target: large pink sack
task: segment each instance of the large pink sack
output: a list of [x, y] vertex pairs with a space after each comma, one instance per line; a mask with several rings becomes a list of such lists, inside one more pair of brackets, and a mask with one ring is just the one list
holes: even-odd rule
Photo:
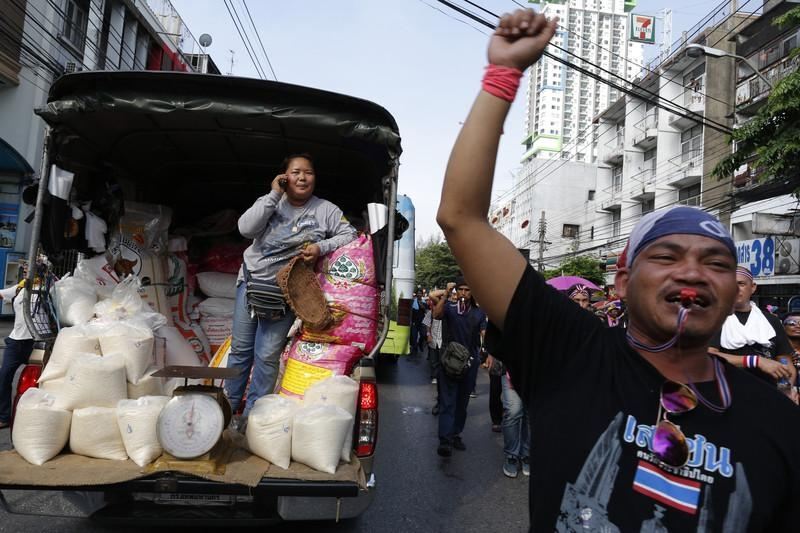
[[353, 366], [360, 358], [362, 354], [359, 348], [352, 346], [310, 342], [295, 339], [289, 349], [288, 357], [281, 382], [280, 394], [291, 397], [302, 398], [307, 388], [318, 381], [336, 375], [350, 375]]
[[301, 339], [306, 341], [353, 346], [368, 354], [377, 342], [377, 326], [379, 303], [379, 294], [377, 289], [371, 237], [363, 235], [350, 243], [330, 253], [317, 263], [316, 271], [320, 284], [335, 318], [334, 325], [326, 330], [317, 331], [304, 327], [300, 335]]

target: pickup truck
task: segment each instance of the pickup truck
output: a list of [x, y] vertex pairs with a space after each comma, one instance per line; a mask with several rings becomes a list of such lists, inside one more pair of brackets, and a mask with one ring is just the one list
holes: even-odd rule
[[[318, 472], [294, 462], [285, 471], [238, 448], [223, 473], [202, 473], [178, 466], [140, 468], [130, 461], [97, 460], [71, 454], [68, 448], [41, 467], [28, 464], [14, 451], [0, 452], [0, 503], [8, 512], [79, 516], [106, 521], [133, 521], [138, 524], [165, 525], [193, 522], [207, 526], [218, 520], [243, 526], [285, 520], [330, 520], [356, 517], [367, 508], [374, 494], [376, 481], [372, 468], [378, 437], [378, 398], [374, 363], [388, 329], [388, 296], [391, 286], [395, 230], [400, 138], [395, 120], [385, 109], [371, 102], [321, 90], [268, 81], [208, 75], [159, 72], [85, 72], [65, 75], [52, 85], [46, 105], [35, 112], [47, 123], [46, 151], [38, 186], [29, 255], [29, 265], [44, 252], [58, 276], [74, 268], [76, 253], [59, 245], [59, 224], [52, 219], [55, 209], [47, 187], [53, 165], [76, 174], [73, 188], [95, 190], [102, 187], [125, 200], [165, 205], [172, 209], [174, 222], [191, 221], [223, 209], [244, 210], [266, 192], [284, 157], [291, 153], [312, 152], [318, 176], [316, 195], [336, 203], [348, 217], [366, 219], [367, 203], [385, 204], [388, 221], [384, 230], [373, 236], [381, 297], [378, 345], [355, 365], [352, 376], [360, 385], [351, 464], [341, 463], [335, 475]], [[43, 348], [45, 365], [58, 325], [48, 293], [36, 289], [33, 277], [54, 274], [30, 268], [24, 297], [27, 323]], [[16, 381], [18, 393], [35, 384], [42, 366], [34, 362], [20, 370]]]

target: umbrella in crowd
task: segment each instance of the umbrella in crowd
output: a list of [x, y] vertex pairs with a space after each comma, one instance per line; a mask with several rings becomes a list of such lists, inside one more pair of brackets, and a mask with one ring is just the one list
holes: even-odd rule
[[549, 279], [546, 283], [558, 290], [566, 290], [575, 285], [579, 284], [584, 286], [591, 290], [599, 290], [598, 286], [590, 281], [578, 276], [560, 276]]

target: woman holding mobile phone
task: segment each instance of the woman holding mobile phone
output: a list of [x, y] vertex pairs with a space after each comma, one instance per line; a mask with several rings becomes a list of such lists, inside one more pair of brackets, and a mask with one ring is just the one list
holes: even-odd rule
[[[284, 300], [276, 281], [276, 273], [294, 257], [299, 255], [312, 266], [318, 258], [352, 241], [356, 236], [356, 232], [336, 205], [313, 195], [316, 177], [313, 160], [309, 154], [295, 154], [287, 157], [282, 164], [282, 172], [272, 179], [269, 193], [259, 198], [238, 220], [238, 229], [244, 237], [253, 239], [253, 243], [245, 250], [237, 284], [237, 295], [234, 314], [231, 349], [226, 366], [242, 370], [238, 377], [225, 380], [225, 390], [231, 402], [234, 412], [238, 411], [250, 376], [250, 385], [243, 414], [244, 419], [257, 398], [274, 391], [278, 373], [279, 358], [295, 316]], [[261, 299], [256, 306], [251, 292], [268, 295], [266, 306]]]

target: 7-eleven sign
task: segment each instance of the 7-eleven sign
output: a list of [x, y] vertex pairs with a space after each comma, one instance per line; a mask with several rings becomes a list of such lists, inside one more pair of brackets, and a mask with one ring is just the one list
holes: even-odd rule
[[655, 16], [640, 15], [631, 13], [631, 27], [630, 40], [632, 41], [653, 44], [655, 43]]

